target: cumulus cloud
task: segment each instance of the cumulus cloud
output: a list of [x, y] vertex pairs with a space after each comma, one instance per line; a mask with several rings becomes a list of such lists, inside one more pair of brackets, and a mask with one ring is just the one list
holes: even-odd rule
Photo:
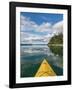
[[21, 43], [30, 44], [30, 43], [37, 44], [47, 44], [51, 37], [55, 34], [62, 33], [63, 31], [63, 21], [57, 22], [56, 24], [52, 25], [50, 24], [52, 23], [46, 22], [40, 24], [42, 25], [39, 25], [35, 22], [33, 21], [29, 18], [21, 15], [20, 19], [20, 23], [21, 33], [20, 32], [21, 36], [21, 40], [20, 38], [21, 42]]
[[20, 20], [20, 25], [21, 23], [20, 27], [21, 25], [21, 31], [24, 31], [28, 30], [29, 31], [37, 28], [38, 26], [35, 22], [30, 20], [30, 18], [25, 17], [21, 15]]
[[46, 22], [47, 23], [42, 23], [39, 27], [38, 25], [37, 31], [42, 32], [46, 32], [50, 31], [51, 25], [50, 23]]
[[60, 34], [58, 33], [63, 33], [63, 21], [59, 21], [61, 22], [57, 22], [57, 23], [53, 25], [53, 28], [55, 32], [54, 33]]

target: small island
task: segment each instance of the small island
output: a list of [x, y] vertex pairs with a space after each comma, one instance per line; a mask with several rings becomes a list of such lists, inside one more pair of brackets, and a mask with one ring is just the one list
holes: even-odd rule
[[50, 40], [48, 44], [48, 45], [53, 53], [57, 55], [63, 55], [63, 34], [61, 33], [58, 35], [54, 35]]

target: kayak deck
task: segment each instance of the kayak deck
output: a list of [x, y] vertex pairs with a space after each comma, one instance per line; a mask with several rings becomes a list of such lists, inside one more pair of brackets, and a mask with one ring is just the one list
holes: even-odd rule
[[44, 59], [39, 68], [35, 76], [36, 77], [45, 77], [52, 76], [56, 76], [56, 74], [53, 70], [51, 66], [49, 64], [46, 59]]

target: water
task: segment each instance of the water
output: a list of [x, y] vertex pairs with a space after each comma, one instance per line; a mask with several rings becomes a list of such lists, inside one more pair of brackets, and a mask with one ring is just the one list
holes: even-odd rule
[[40, 65], [45, 58], [51, 66], [52, 68], [58, 76], [61, 75], [63, 75], [63, 56], [58, 54], [53, 53], [51, 49], [51, 48], [46, 45], [26, 45], [28, 46], [24, 45], [21, 45], [20, 49], [21, 53], [21, 77], [34, 77]]

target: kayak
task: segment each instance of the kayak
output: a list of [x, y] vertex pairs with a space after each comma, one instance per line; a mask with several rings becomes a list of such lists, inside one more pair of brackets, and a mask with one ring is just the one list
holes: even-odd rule
[[35, 75], [35, 77], [45, 77], [52, 76], [56, 76], [56, 74], [50, 65], [47, 61], [48, 60], [44, 59], [41, 64]]

